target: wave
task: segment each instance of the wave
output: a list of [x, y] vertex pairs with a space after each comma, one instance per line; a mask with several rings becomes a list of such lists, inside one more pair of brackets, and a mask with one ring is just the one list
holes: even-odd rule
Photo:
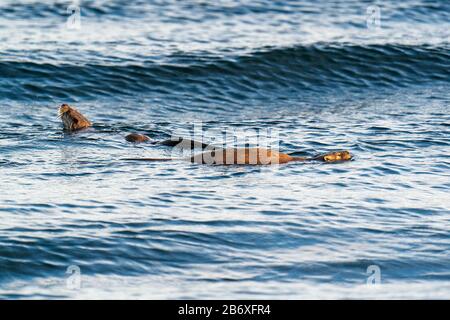
[[94, 98], [100, 96], [172, 95], [202, 99], [228, 99], [232, 101], [269, 97], [288, 97], [306, 91], [321, 92], [324, 88], [333, 89], [357, 90], [384, 87], [401, 87], [425, 84], [431, 81], [449, 84], [450, 54], [449, 45], [434, 46], [382, 45], [319, 44], [284, 48], [264, 48], [249, 54], [231, 57], [222, 57], [206, 53], [188, 54], [181, 53], [169, 56], [162, 60], [149, 60], [108, 63], [101, 60], [89, 63], [66, 63], [58, 64], [8, 60], [0, 61], [1, 86], [0, 95], [3, 99], [24, 100], [39, 100], [77, 98]]
[[[292, 0], [282, 1], [260, 0], [229, 0], [209, 1], [187, 0], [183, 1], [173, 0], [153, 0], [149, 1], [141, 0], [132, 1], [118, 0], [85, 0], [78, 2], [83, 16], [90, 17], [108, 16], [110, 18], [142, 18], [147, 17], [158, 18], [168, 18], [176, 16], [178, 20], [193, 20], [225, 16], [249, 15], [270, 13], [285, 15], [311, 15], [324, 14], [328, 16], [354, 14], [359, 14], [367, 9], [368, 4], [363, 2], [347, 1], [302, 1]], [[430, 23], [430, 21], [448, 22], [450, 4], [446, 1], [431, 2], [426, 1], [405, 1], [400, 4], [396, 1], [385, 1], [381, 6], [386, 22], [394, 20], [422, 22]], [[68, 15], [67, 9], [78, 1], [54, 0], [50, 1], [4, 0], [0, 4], [0, 16], [10, 19], [37, 19]]]

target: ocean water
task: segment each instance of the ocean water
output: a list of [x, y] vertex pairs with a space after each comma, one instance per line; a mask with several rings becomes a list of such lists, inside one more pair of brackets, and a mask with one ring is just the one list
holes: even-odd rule
[[[345, 299], [350, 298], [450, 298], [450, 1], [386, 1], [157, 0], [153, 1], [95, 0], [74, 2], [64, 1], [3, 0], [0, 7], [0, 298], [126, 298], [194, 299], [199, 298]], [[354, 161], [339, 164], [295, 163], [279, 166], [218, 166], [198, 165], [180, 160], [168, 163], [133, 163], [121, 160], [126, 157], [150, 157], [183, 156], [187, 151], [160, 146], [128, 144], [123, 137], [130, 132], [142, 132], [159, 141], [175, 135], [188, 136], [199, 128], [206, 141], [239, 145], [243, 142], [223, 135], [231, 130], [254, 146], [267, 130], [277, 135], [269, 137], [284, 152], [305, 155], [348, 148], [354, 155]], [[75, 134], [64, 133], [56, 111], [61, 103], [73, 104], [93, 122], [95, 128]]]

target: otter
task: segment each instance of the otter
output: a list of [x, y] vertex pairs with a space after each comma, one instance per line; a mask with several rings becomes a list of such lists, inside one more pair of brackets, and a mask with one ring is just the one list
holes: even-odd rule
[[65, 131], [76, 131], [88, 128], [92, 126], [92, 123], [75, 108], [70, 106], [67, 104], [62, 104], [59, 109], [58, 116], [62, 120]]
[[143, 134], [133, 133], [131, 134], [130, 134], [125, 137], [126, 141], [134, 143], [141, 143], [150, 141], [150, 138]]
[[[143, 134], [137, 133], [131, 133], [125, 137], [126, 141], [134, 143], [143, 143], [147, 142], [156, 143], [168, 146], [174, 146], [193, 149], [198, 148], [207, 149], [207, 151], [198, 154], [191, 157], [178, 159], [174, 158], [128, 158], [122, 160], [133, 161], [159, 161], [188, 160], [194, 163], [226, 165], [233, 164], [260, 165], [283, 164], [296, 161], [307, 162], [307, 161], [334, 162], [340, 162], [352, 160], [352, 156], [349, 151], [337, 151], [310, 157], [296, 157], [269, 149], [265, 148], [222, 148], [204, 143], [183, 138], [173, 138], [169, 140], [159, 141], [154, 141], [149, 137]], [[92, 123], [75, 108], [63, 103], [59, 109], [59, 116], [62, 121], [65, 130], [70, 132], [79, 131], [91, 127]]]
[[127, 158], [122, 160], [131, 161], [162, 161], [183, 160], [187, 160], [193, 163], [203, 164], [226, 165], [262, 165], [285, 164], [290, 162], [299, 161], [304, 162], [313, 161], [328, 162], [326, 163], [348, 161], [352, 159], [352, 156], [349, 151], [337, 151], [323, 154], [312, 157], [297, 157], [264, 148], [228, 148], [224, 149], [214, 148], [213, 149], [187, 158]]
[[[74, 132], [81, 131], [88, 128], [92, 127], [92, 123], [80, 112], [74, 107], [70, 106], [67, 104], [62, 104], [59, 108], [58, 115], [61, 120], [63, 124], [64, 130], [68, 132]], [[176, 146], [182, 148], [188, 148], [192, 149], [196, 148], [200, 148], [204, 149], [210, 145], [205, 143], [179, 137], [174, 137], [170, 139], [161, 141], [157, 141], [153, 140], [146, 135], [138, 133], [131, 133], [125, 137], [125, 140], [134, 144], [145, 143], [158, 144], [166, 146]]]

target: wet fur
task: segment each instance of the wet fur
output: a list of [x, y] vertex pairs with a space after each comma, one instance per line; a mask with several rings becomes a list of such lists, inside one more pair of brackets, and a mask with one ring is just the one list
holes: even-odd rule
[[59, 109], [59, 116], [63, 123], [64, 129], [67, 131], [75, 131], [87, 128], [92, 126], [92, 123], [77, 110], [77, 109], [66, 104], [62, 104]]
[[338, 151], [316, 156], [311, 158], [303, 157], [294, 157], [287, 154], [277, 152], [269, 149], [261, 148], [231, 148], [223, 149], [215, 148], [215, 149], [200, 153], [191, 157], [183, 159], [159, 158], [134, 158], [124, 159], [122, 160], [137, 161], [149, 161], [153, 162], [158, 161], [185, 160], [195, 163], [217, 165], [264, 165], [283, 164], [296, 161], [304, 162], [311, 161], [316, 161], [332, 163], [352, 160], [352, 155], [347, 151]]
[[[311, 158], [299, 157], [295, 157], [265, 148], [219, 148], [199, 142], [182, 138], [169, 139], [158, 143], [167, 146], [174, 146], [193, 149], [194, 148], [211, 149], [186, 159], [194, 163], [226, 165], [234, 164], [247, 165], [259, 165], [282, 164], [295, 161], [310, 161], [335, 162], [348, 161], [352, 159], [352, 155], [347, 151], [338, 151], [316, 156]], [[63, 103], [59, 109], [59, 115], [66, 131], [75, 131], [91, 127], [92, 123], [75, 108]], [[133, 133], [125, 137], [128, 142], [139, 143], [151, 141], [149, 137], [142, 134]], [[134, 158], [123, 160], [142, 161], [170, 161], [177, 159], [165, 158]]]

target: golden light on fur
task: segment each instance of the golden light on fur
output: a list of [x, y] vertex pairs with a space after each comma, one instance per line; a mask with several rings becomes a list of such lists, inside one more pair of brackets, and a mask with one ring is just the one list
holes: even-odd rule
[[[297, 161], [305, 162], [308, 161], [337, 162], [348, 161], [353, 158], [349, 151], [337, 151], [309, 158], [303, 157], [296, 157], [265, 148], [215, 148], [211, 149], [206, 145], [187, 139], [188, 145], [193, 149], [196, 145], [210, 149], [206, 151], [185, 159], [195, 163], [205, 164], [228, 165], [263, 165], [282, 164]], [[75, 108], [63, 103], [59, 109], [58, 114], [63, 123], [65, 131], [74, 131], [86, 128], [91, 127], [92, 123]], [[133, 133], [126, 136], [127, 141], [135, 143], [140, 143], [150, 141], [149, 137], [144, 134]], [[123, 160], [148, 161], [168, 161], [177, 159], [165, 158], [133, 158]], [[178, 145], [183, 142], [183, 139], [175, 139], [175, 141], [169, 141]], [[167, 143], [164, 145], [173, 145]]]
[[[296, 161], [303, 162], [313, 161], [330, 162], [335, 162], [348, 161], [352, 159], [350, 152], [344, 151], [333, 152], [311, 158], [301, 157], [295, 157], [268, 149], [264, 148], [233, 148], [221, 149], [217, 148], [193, 156], [183, 160], [188, 160], [194, 163], [217, 165], [264, 165], [283, 164]], [[158, 158], [129, 158], [123, 160], [140, 161], [161, 161], [182, 160], [184, 159]]]
[[326, 162], [331, 162], [348, 161], [352, 159], [352, 155], [347, 151], [336, 151], [338, 152], [333, 152], [323, 155], [317, 157], [317, 161], [318, 160]]
[[312, 161], [335, 162], [351, 160], [352, 157], [349, 151], [341, 151], [325, 154], [314, 158], [296, 157], [290, 156], [290, 155], [264, 148], [230, 148], [226, 149], [221, 149], [204, 152], [190, 158], [191, 162], [206, 164], [236, 164], [259, 165], [282, 164], [294, 161]]
[[141, 143], [149, 141], [151, 139], [147, 136], [142, 134], [135, 133], [131, 133], [133, 134], [130, 134], [125, 137], [126, 141], [134, 143]]
[[92, 123], [85, 117], [75, 108], [70, 106], [67, 104], [62, 104], [59, 109], [58, 114], [63, 123], [64, 129], [68, 131], [74, 131], [84, 129], [92, 126]]
[[276, 152], [269, 149], [261, 148], [228, 148], [226, 149], [218, 149], [201, 153], [190, 158], [191, 162], [203, 164], [220, 164], [224, 165], [231, 164], [241, 164], [266, 165], [271, 164], [286, 163], [293, 160], [294, 158], [286, 154]]

